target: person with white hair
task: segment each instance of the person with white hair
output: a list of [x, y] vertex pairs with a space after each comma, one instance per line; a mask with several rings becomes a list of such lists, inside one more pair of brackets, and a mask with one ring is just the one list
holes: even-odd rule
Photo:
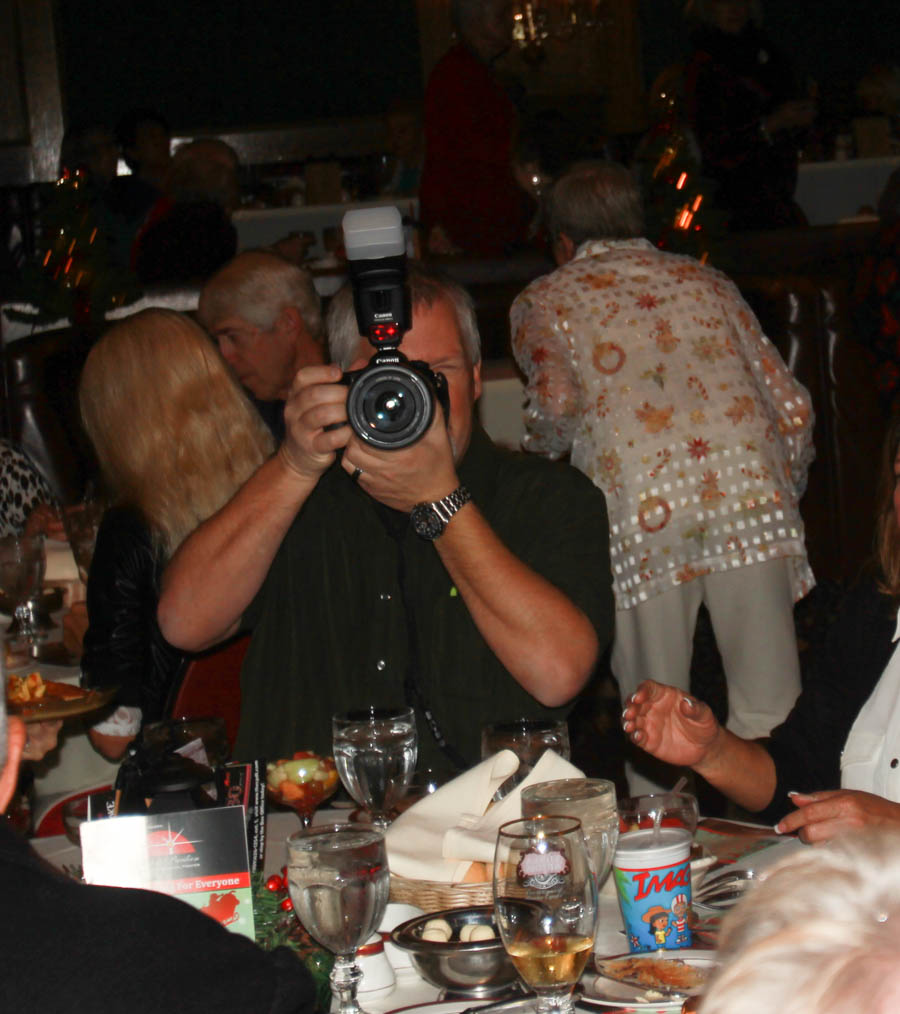
[[846, 836], [818, 849], [805, 849], [774, 866], [723, 921], [716, 946], [721, 965], [704, 992], [698, 1014], [754, 1014], [777, 1010], [781, 1014], [844, 1014], [848, 1011], [864, 1011], [868, 1014], [894, 1014], [900, 1007], [900, 830], [875, 830]]
[[[245, 1014], [248, 1010], [276, 1014], [312, 1014], [316, 1008], [314, 984], [302, 962], [285, 947], [269, 953], [180, 900], [156, 892], [85, 885], [54, 869], [0, 816], [0, 894], [5, 918], [0, 919], [0, 947], [4, 956], [4, 969], [0, 979], [0, 1011], [65, 1011], [69, 1014], [151, 1014], [176, 1010], [184, 1014]], [[16, 787], [27, 734], [23, 720], [5, 713], [5, 695], [0, 695], [0, 815], [8, 806]]]
[[205, 284], [199, 298], [198, 319], [218, 345], [219, 351], [251, 398], [276, 440], [284, 438], [284, 404], [296, 374], [303, 367], [324, 364], [328, 359], [320, 300], [308, 271], [267, 250], [250, 250], [240, 254], [214, 274]]
[[[812, 454], [812, 413], [809, 395], [794, 378], [735, 287], [723, 274], [690, 258], [658, 250], [643, 235], [643, 212], [636, 180], [625, 167], [608, 161], [578, 164], [553, 183], [545, 208], [558, 269], [532, 282], [512, 303], [512, 350], [527, 380], [524, 448], [556, 458], [566, 454], [607, 496], [617, 614], [611, 665], [623, 700], [648, 676], [688, 690], [696, 618], [701, 604], [707, 605], [728, 686], [728, 727], [746, 737], [762, 736], [784, 719], [801, 689], [792, 604], [813, 586], [798, 506]], [[644, 758], [637, 755], [627, 771], [632, 792], [655, 791], [678, 776], [669, 771], [640, 771]]]

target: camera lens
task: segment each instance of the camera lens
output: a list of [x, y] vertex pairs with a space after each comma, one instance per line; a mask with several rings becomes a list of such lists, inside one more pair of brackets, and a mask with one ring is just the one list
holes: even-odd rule
[[411, 401], [405, 390], [381, 384], [374, 390], [370, 392], [365, 400], [364, 411], [366, 417], [372, 421], [371, 425], [380, 432], [393, 432], [399, 430], [408, 425], [411, 408]]
[[410, 445], [419, 439], [430, 425], [434, 409], [433, 396], [424, 379], [415, 371], [405, 366], [385, 365], [365, 370], [351, 388], [347, 401], [348, 419], [354, 430], [371, 445], [386, 449], [397, 449]]

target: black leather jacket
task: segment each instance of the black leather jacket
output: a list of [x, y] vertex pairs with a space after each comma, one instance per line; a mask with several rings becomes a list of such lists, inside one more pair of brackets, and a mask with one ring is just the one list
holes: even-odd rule
[[163, 718], [168, 697], [188, 657], [163, 639], [156, 620], [161, 562], [146, 525], [134, 510], [118, 507], [106, 512], [101, 523], [88, 578], [87, 597], [89, 627], [85, 635], [82, 663], [82, 685], [90, 687], [119, 685], [118, 703], [141, 708], [143, 724]]

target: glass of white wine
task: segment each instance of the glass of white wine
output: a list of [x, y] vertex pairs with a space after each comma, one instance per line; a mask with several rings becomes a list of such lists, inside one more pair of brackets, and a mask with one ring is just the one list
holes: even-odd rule
[[572, 992], [592, 953], [598, 915], [596, 884], [580, 820], [567, 816], [542, 816], [508, 822], [500, 826], [495, 853], [493, 884], [495, 916], [505, 948], [524, 983], [537, 994], [537, 1014], [573, 1014]]

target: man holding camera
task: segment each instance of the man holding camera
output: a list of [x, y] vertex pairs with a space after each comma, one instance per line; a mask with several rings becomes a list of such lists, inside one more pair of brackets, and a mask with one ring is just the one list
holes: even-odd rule
[[449, 421], [438, 403], [424, 437], [399, 451], [372, 448], [347, 425], [347, 390], [340, 369], [363, 367], [372, 351], [359, 332], [349, 289], [335, 296], [328, 319], [332, 363], [299, 370], [286, 403], [286, 441], [226, 507], [185, 542], [164, 574], [158, 620], [167, 639], [185, 649], [201, 651], [245, 625], [255, 629], [244, 668], [239, 756], [281, 756], [302, 748], [331, 752], [331, 714], [349, 708], [410, 702], [418, 714], [421, 765], [463, 767], [478, 761], [480, 725], [504, 717], [559, 717], [587, 681], [611, 636], [613, 611], [605, 502], [593, 485], [571, 468], [497, 450], [474, 420], [474, 404], [481, 391], [479, 341], [471, 299], [453, 282], [410, 268], [412, 325], [399, 346], [410, 360], [422, 360], [447, 379]]

